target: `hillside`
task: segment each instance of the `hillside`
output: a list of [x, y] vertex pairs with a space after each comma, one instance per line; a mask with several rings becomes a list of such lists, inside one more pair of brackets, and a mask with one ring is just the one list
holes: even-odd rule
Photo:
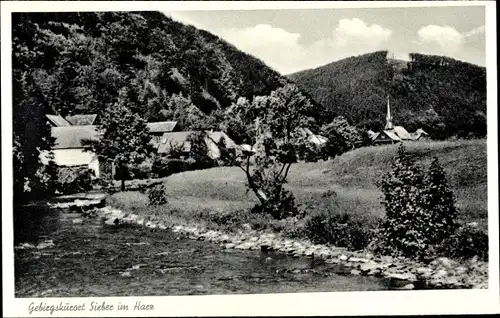
[[54, 112], [59, 112], [64, 116], [70, 113], [97, 113], [116, 98], [121, 87], [128, 87], [139, 112], [148, 120], [178, 119], [184, 126], [191, 126], [195, 120], [191, 117], [205, 117], [227, 107], [239, 97], [251, 98], [258, 95], [266, 95], [286, 83], [286, 79], [257, 59], [244, 53], [212, 34], [172, 20], [158, 12], [87, 12], [83, 13], [34, 13], [13, 15], [14, 73], [16, 80], [20, 80], [22, 72], [28, 71], [36, 85], [32, 90], [39, 90], [41, 102]]
[[387, 94], [390, 96], [393, 120], [396, 124], [403, 125], [410, 131], [422, 127], [436, 138], [443, 138], [452, 136], [465, 137], [484, 137], [486, 133], [486, 68], [444, 57], [418, 54], [410, 54], [411, 61], [407, 62], [387, 58], [386, 50], [344, 59], [314, 69], [302, 71], [289, 75], [290, 79], [326, 108], [326, 112], [345, 116], [356, 125], [367, 129], [380, 130], [385, 122]]
[[[291, 188], [299, 203], [310, 212], [328, 210], [358, 215], [374, 219], [384, 215], [384, 209], [381, 203], [382, 193], [374, 183], [385, 173], [389, 171], [396, 152], [396, 144], [378, 147], [367, 147], [348, 152], [330, 161], [314, 163], [299, 163], [292, 166], [287, 187]], [[417, 162], [427, 168], [433, 156], [437, 156], [444, 168], [449, 182], [457, 199], [457, 206], [460, 211], [460, 219], [464, 222], [478, 222], [483, 230], [487, 228], [488, 203], [487, 199], [486, 142], [482, 140], [464, 141], [422, 142], [407, 143], [407, 149]], [[181, 211], [206, 209], [217, 211], [233, 212], [247, 209], [257, 202], [254, 194], [245, 190], [245, 174], [237, 167], [223, 167], [204, 170], [180, 173], [167, 177], [165, 185], [169, 203]]]

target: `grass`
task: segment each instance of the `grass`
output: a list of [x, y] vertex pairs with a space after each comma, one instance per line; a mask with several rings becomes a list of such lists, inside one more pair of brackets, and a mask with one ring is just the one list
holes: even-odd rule
[[[331, 161], [312, 163], [298, 163], [293, 165], [288, 180], [288, 186], [296, 196], [298, 202], [309, 214], [324, 213], [348, 214], [367, 223], [374, 222], [385, 214], [381, 202], [382, 194], [375, 184], [385, 172], [389, 171], [396, 149], [396, 145], [385, 146], [361, 148], [347, 153]], [[233, 214], [241, 219], [240, 223], [247, 222], [254, 224], [279, 228], [285, 225], [273, 221], [249, 215], [248, 210], [257, 202], [253, 193], [246, 190], [244, 175], [238, 167], [224, 167], [180, 173], [166, 178], [164, 182], [169, 203], [161, 207], [148, 207], [147, 196], [138, 192], [115, 193], [111, 198], [111, 204], [147, 215], [155, 215], [182, 220], [194, 219], [209, 225], [214, 222], [214, 213], [221, 215]], [[480, 229], [487, 231], [487, 187], [486, 140], [455, 141], [406, 143], [406, 148], [418, 162], [427, 168], [434, 156], [438, 157], [447, 174], [449, 182], [455, 194], [461, 222], [478, 222]]]

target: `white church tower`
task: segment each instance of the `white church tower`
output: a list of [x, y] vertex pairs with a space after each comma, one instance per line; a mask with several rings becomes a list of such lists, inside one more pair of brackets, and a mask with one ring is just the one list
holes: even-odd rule
[[389, 96], [387, 96], [387, 112], [386, 121], [385, 130], [389, 130], [393, 129], [392, 117], [390, 111], [390, 105]]

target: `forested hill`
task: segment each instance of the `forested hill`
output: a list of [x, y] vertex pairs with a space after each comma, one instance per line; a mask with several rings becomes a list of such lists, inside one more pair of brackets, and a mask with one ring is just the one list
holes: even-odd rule
[[486, 136], [486, 68], [444, 57], [419, 54], [410, 54], [410, 62], [388, 59], [386, 50], [348, 58], [313, 69], [302, 71], [289, 75], [290, 79], [326, 108], [328, 112], [345, 116], [355, 124], [368, 129], [379, 130], [385, 122], [387, 96], [390, 96], [392, 114], [394, 123], [405, 126], [410, 132], [421, 127], [437, 137], [455, 137]]
[[289, 81], [257, 59], [242, 52], [213, 34], [175, 21], [158, 12], [89, 12], [85, 13], [34, 13], [13, 15], [14, 86], [32, 96], [37, 92], [36, 103], [47, 112], [57, 112], [64, 116], [70, 112], [74, 114], [97, 113], [115, 100], [121, 88], [126, 87], [139, 113], [148, 121], [177, 120], [182, 129], [191, 129], [195, 125], [214, 125], [219, 110], [226, 108], [240, 97], [254, 98], [253, 96], [266, 95]]

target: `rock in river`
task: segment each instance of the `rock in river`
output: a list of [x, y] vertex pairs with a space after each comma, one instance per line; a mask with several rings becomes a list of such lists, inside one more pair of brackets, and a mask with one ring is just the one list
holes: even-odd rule
[[83, 224], [83, 219], [79, 218], [75, 219], [73, 219], [72, 222], [74, 224]]
[[54, 246], [55, 246], [55, 245], [52, 240], [46, 240], [42, 242], [37, 245], [37, 249], [41, 249], [50, 248]]

